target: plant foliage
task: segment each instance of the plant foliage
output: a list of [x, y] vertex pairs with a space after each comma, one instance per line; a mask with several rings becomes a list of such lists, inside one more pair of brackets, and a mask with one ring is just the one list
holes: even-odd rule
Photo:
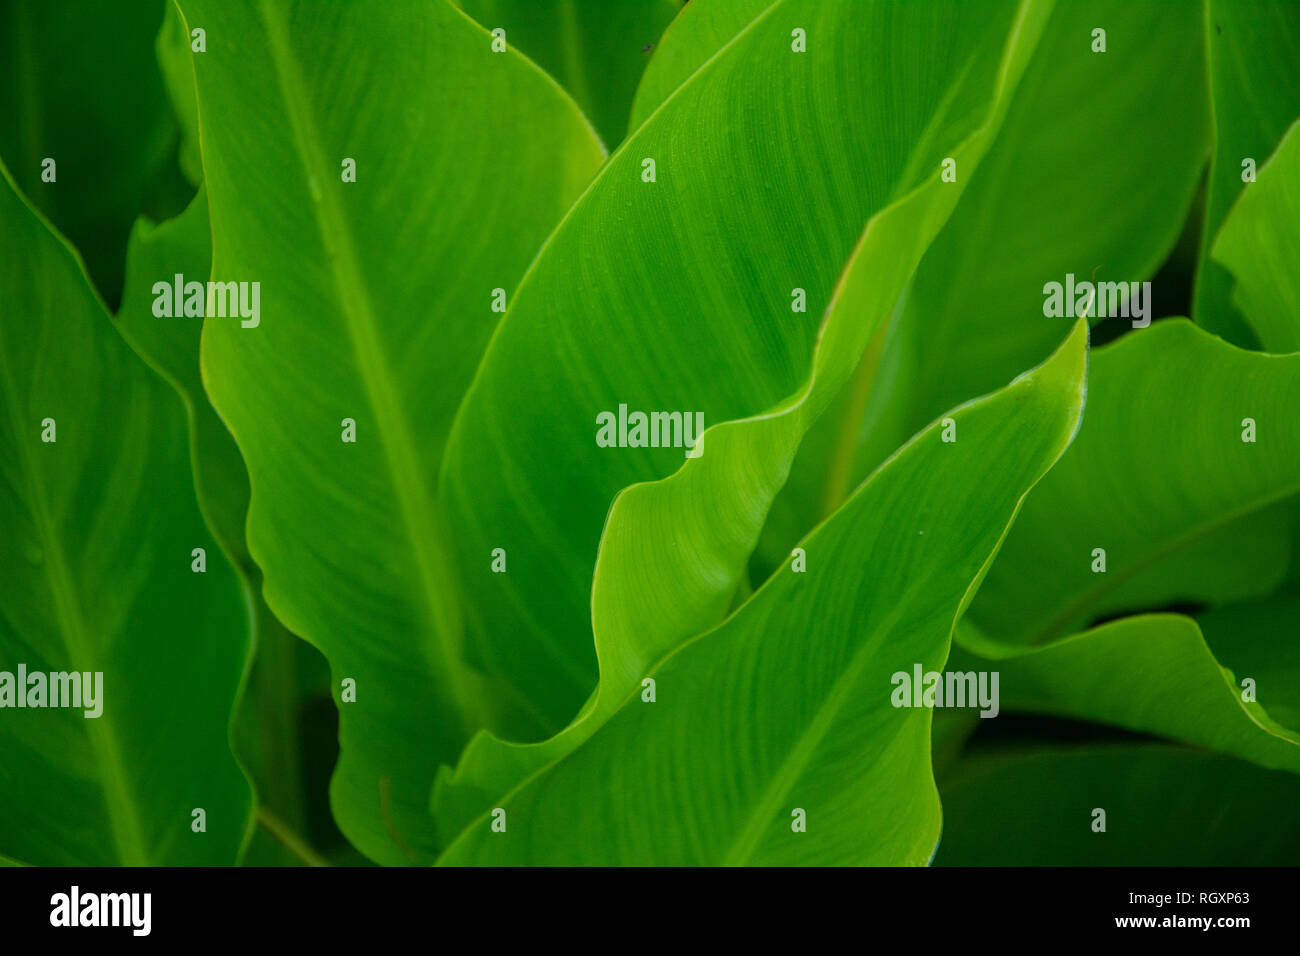
[[1296, 863], [1300, 847], [1300, 553], [1300, 7], [1286, 0], [987, 0], [961, 4], [851, 0], [155, 0], [118, 15], [79, 0], [0, 8], [0, 859], [25, 864], [859, 865]]

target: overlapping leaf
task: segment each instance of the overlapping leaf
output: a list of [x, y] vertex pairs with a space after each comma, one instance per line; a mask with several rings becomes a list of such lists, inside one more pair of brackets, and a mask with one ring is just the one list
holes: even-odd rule
[[[614, 156], [550, 241], [523, 283], [459, 415], [444, 467], [443, 492], [477, 626], [473, 650], [488, 672], [505, 676], [562, 728], [595, 686], [592, 623], [633, 635], [624, 640], [597, 633], [600, 645], [666, 648], [716, 622], [743, 575], [743, 563], [801, 434], [852, 365], [874, 326], [886, 314], [957, 194], [938, 180], [940, 160], [955, 153], [974, 161], [1035, 40], [1047, 7], [1035, 3], [955, 16], [926, 8], [790, 1], [771, 5], [675, 92]], [[595, 440], [599, 415], [620, 409], [698, 414], [709, 427], [702, 456], [685, 467], [681, 481], [638, 489], [609, 510], [620, 489], [668, 476], [683, 466], [682, 447], [600, 448]], [[863, 243], [862, 284], [839, 319], [820, 325], [840, 272], [870, 220]], [[923, 38], [943, 51], [898, 78], [882, 52], [905, 37]], [[792, 51], [794, 28], [822, 37], [829, 56]], [[885, 87], [907, 106], [889, 114], [869, 106]], [[492, 574], [486, 557], [497, 547], [509, 554], [508, 573]], [[601, 562], [619, 567], [591, 586], [607, 512]], [[809, 368], [819, 333], [827, 346], [809, 388]], [[828, 128], [819, 117], [831, 108], [846, 118]], [[643, 179], [647, 159], [656, 162], [656, 181]], [[808, 312], [791, 311], [804, 295]]]
[[[1029, 711], [1111, 724], [1217, 750], [1271, 768], [1300, 772], [1300, 733], [1280, 725], [1257, 698], [1258, 688], [1244, 689], [1231, 671], [1221, 666], [1193, 620], [1176, 614], [1136, 615], [1046, 645], [1029, 648], [1008, 645], [975, 632], [964, 621], [957, 631], [959, 644], [984, 658], [955, 654], [949, 669], [963, 670], [996, 668], [1000, 674], [1000, 699], [1003, 709]], [[1283, 681], [1256, 670], [1251, 680], [1266, 687], [1265, 700], [1284, 694]], [[1287, 634], [1276, 634], [1274, 646], [1294, 641]]]
[[1292, 593], [1283, 593], [1262, 601], [1227, 606], [1206, 612], [1196, 618], [1207, 643], [1219, 661], [1241, 679], [1251, 679], [1253, 693], [1274, 719], [1292, 730], [1300, 731], [1300, 642], [1294, 639], [1300, 631], [1300, 595], [1292, 587]]
[[1233, 280], [1231, 299], [1264, 348], [1272, 352], [1300, 352], [1300, 281], [1295, 264], [1300, 257], [1300, 122], [1293, 124], [1272, 157], [1258, 171], [1258, 180], [1242, 193], [1225, 222], [1213, 246], [1212, 258], [1230, 272]]
[[[1073, 318], [1044, 315], [1044, 285], [1073, 273], [1078, 281], [1129, 280], [1148, 279], [1173, 245], [1202, 172], [1207, 139], [1201, 14], [1194, 4], [1171, 4], [1158, 0], [1105, 0], [1096, 4], [1058, 3], [987, 157], [976, 167], [957, 164], [957, 181], [969, 183], [949, 223], [928, 252], [898, 316], [883, 330], [847, 388], [808, 435], [763, 537], [759, 571], [766, 574], [805, 531], [837, 506], [849, 489], [918, 428], [951, 405], [989, 391], [1030, 363], [1066, 332]], [[1099, 25], [1107, 30], [1107, 53], [1093, 53], [1091, 31]], [[1095, 144], [1124, 142], [1124, 149], [1097, 149]], [[682, 35], [676, 24], [664, 44]]]
[[239, 713], [238, 754], [258, 787], [260, 813], [268, 807], [293, 827], [303, 824], [297, 707], [300, 703], [296, 659], [315, 652], [289, 634], [267, 607], [261, 594], [262, 574], [247, 551], [244, 534], [249, 498], [248, 476], [234, 440], [208, 400], [201, 381], [199, 358], [202, 317], [161, 317], [155, 314], [155, 283], [173, 284], [175, 274], [202, 277], [210, 272], [211, 240], [206, 193], [201, 189], [187, 210], [178, 218], [156, 225], [142, 219], [134, 226], [129, 247], [123, 304], [115, 322], [130, 346], [172, 384], [184, 400], [189, 417], [195, 492], [209, 527], [241, 575], [252, 606], [255, 663], [249, 679], [249, 689]]
[[[260, 324], [243, 328], [239, 316], [205, 322], [202, 363], [209, 392], [243, 452], [252, 486], [247, 543], [265, 574], [265, 597], [284, 624], [325, 651], [337, 682], [355, 680], [356, 701], [341, 703], [340, 761], [332, 786], [333, 808], [347, 837], [376, 861], [400, 863], [427, 857], [434, 839], [426, 804], [435, 768], [455, 755], [468, 732], [484, 723], [512, 725], [499, 711], [513, 708], [461, 663], [459, 588], [435, 500], [435, 475], [450, 420], [494, 325], [494, 289], [510, 292], [546, 234], [601, 162], [601, 149], [576, 108], [544, 73], [514, 52], [492, 53], [489, 34], [442, 0], [360, 6], [187, 0], [180, 4], [187, 29], [205, 28], [207, 52], [194, 55], [206, 181], [214, 236], [213, 278], [223, 282], [260, 282]], [[355, 443], [343, 442], [345, 418], [355, 423]]]
[[[0, 850], [26, 862], [50, 864], [232, 864], [247, 838], [252, 811], [248, 783], [231, 754], [228, 726], [249, 650], [248, 607], [235, 575], [204, 524], [193, 492], [184, 409], [178, 397], [123, 342], [72, 253], [20, 196], [6, 169], [0, 168], [0, 286], [6, 293], [0, 330], [0, 393], [3, 397], [0, 514], [0, 660], [5, 671], [102, 673], [101, 716], [87, 718], [84, 708], [6, 710], [0, 732]], [[206, 829], [198, 829], [194, 810], [203, 810]]]
[[[775, 4], [775, 0], [725, 0], [721, 2], [687, 4], [664, 34], [637, 88], [632, 110], [630, 128], [635, 130], [680, 86], [692, 78], [708, 61]], [[814, 37], [814, 46], [822, 38]]]
[[646, 672], [655, 692], [628, 695], [614, 717], [573, 752], [535, 773], [462, 834], [442, 858], [443, 863], [656, 864], [802, 864], [923, 863], [930, 858], [939, 830], [938, 804], [929, 767], [929, 710], [894, 706], [892, 674], [942, 666], [951, 633], [1024, 495], [1068, 445], [1082, 413], [1087, 328], [1080, 322], [1064, 345], [1044, 364], [996, 394], [951, 412], [960, 438], [945, 443], [939, 422], [925, 430], [869, 479], [836, 515], [801, 544], [807, 554], [807, 571], [786, 570], [772, 579], [724, 624], [675, 650]]
[[[0, 151], [19, 187], [80, 252], [97, 287], [110, 306], [117, 303], [121, 293], [125, 247], [131, 226], [174, 149], [175, 127], [152, 52], [152, 38], [162, 20], [164, 0], [141, 0], [125, 4], [108, 4], [92, 0], [34, 3], [27, 0], [6, 0], [0, 4]], [[46, 181], [46, 159], [54, 160], [53, 182]], [[104, 86], [112, 78], [111, 94]]]
[[557, 79], [577, 102], [608, 146], [617, 146], [627, 132], [629, 114], [638, 83], [658, 39], [680, 8], [678, 0], [519, 0], [456, 0], [465, 11], [488, 30], [505, 30], [505, 41], [513, 44]]
[[[453, 776], [441, 781], [434, 805], [444, 832], [455, 835], [483, 807], [543, 763], [571, 750], [609, 718], [655, 660], [718, 620], [743, 582], [745, 564], [761, 529], [767, 507], [784, 478], [801, 437], [842, 383], [953, 203], [956, 191], [940, 182], [937, 171], [920, 188], [871, 218], [833, 295], [820, 330], [809, 381], [786, 402], [764, 414], [718, 425], [706, 432], [707, 454], [688, 461], [669, 479], [631, 486], [617, 497], [606, 520], [595, 568], [591, 600], [592, 625], [601, 677], [600, 688], [579, 719], [563, 733], [538, 745], [515, 745], [486, 734], [474, 740]], [[1032, 46], [1034, 29], [1030, 25], [1008, 46], [1002, 82], [994, 94], [987, 123], [952, 152], [973, 166], [1007, 103], [1017, 70]]]
[[189, 181], [197, 185], [203, 177], [199, 138], [195, 83], [191, 52], [197, 40], [187, 32], [175, 3], [167, 0], [163, 22], [155, 42], [156, 54], [164, 85], [179, 127], [179, 166]]
[[247, 511], [248, 481], [237, 447], [205, 395], [200, 375], [199, 350], [203, 316], [160, 316], [155, 313], [155, 283], [172, 286], [177, 273], [205, 284], [211, 261], [211, 239], [206, 195], [201, 189], [183, 215], [158, 225], [142, 219], [134, 227], [128, 252], [127, 279], [122, 306], [116, 317], [118, 328], [137, 353], [169, 380], [184, 398], [191, 423], [196, 490], [206, 518], [228, 555], [243, 571], [256, 573], [244, 543], [243, 525]]
[[[0, 171], [0, 477], [0, 669], [105, 671], [104, 712], [5, 707], [0, 735], [0, 863], [231, 863], [247, 855], [255, 810], [231, 745], [231, 709], [249, 666], [250, 622], [262, 649], [234, 749], [262, 789], [259, 863], [318, 857], [290, 831], [304, 825], [293, 639], [266, 602], [330, 657], [343, 749], [331, 793], [334, 815], [354, 844], [379, 863], [636, 864], [926, 863], [935, 851], [947, 863], [1294, 863], [1300, 834], [1289, 822], [1300, 770], [1300, 289], [1296, 283], [1300, 16], [1290, 0], [902, 3], [867, 0], [695, 0], [666, 29], [677, 0], [418, 0], [330, 5], [303, 0], [166, 0], [122, 12], [71, 0], [47, 8], [0, 1], [0, 152], [15, 172]], [[942, 668], [1000, 671], [1002, 711], [1091, 722], [1184, 744], [1000, 750], [1003, 722], [891, 706], [893, 673]], [[1080, 422], [1087, 327], [1043, 308], [1046, 281], [1149, 279], [1179, 239], [1146, 303], [1150, 319], [1183, 308], [1174, 274], [1200, 252], [1190, 322], [1162, 321], [1098, 352], [1081, 436], [1047, 476]], [[156, 315], [154, 282], [192, 280], [258, 284], [259, 314]], [[628, 410], [704, 419], [703, 456], [682, 458], [691, 436], [651, 443], [597, 441], [598, 417]], [[177, 214], [197, 184], [201, 192], [174, 222], [136, 224], [116, 329], [72, 248], [79, 246], [104, 297], [116, 300], [126, 225]], [[1044, 366], [973, 403], [1048, 351], [1071, 326], [1070, 339]], [[1186, 212], [1210, 155], [1205, 205]], [[57, 183], [40, 179], [45, 155], [59, 161]]]
[[1197, 272], [1192, 315], [1198, 324], [1245, 348], [1256, 345], [1253, 331], [1231, 304], [1231, 276], [1209, 256], [1217, 234], [1238, 196], [1248, 187], [1245, 180], [1248, 160], [1258, 168], [1273, 153], [1286, 130], [1300, 115], [1300, 73], [1294, 66], [1300, 59], [1300, 6], [1289, 0], [1205, 0], [1208, 44], [1208, 65], [1214, 117], [1214, 149], [1209, 176], [1202, 234], [1200, 267]]
[[1080, 630], [1103, 614], [1165, 607], [1173, 603], [1218, 604], [1266, 596], [1282, 582], [1290, 553], [1295, 495], [1300, 489], [1300, 355], [1274, 356], [1241, 351], [1184, 320], [1171, 320], [1140, 330], [1097, 352], [1091, 368], [1089, 411], [1077, 442], [1028, 502], [971, 610], [976, 624], [998, 640], [1031, 644]]

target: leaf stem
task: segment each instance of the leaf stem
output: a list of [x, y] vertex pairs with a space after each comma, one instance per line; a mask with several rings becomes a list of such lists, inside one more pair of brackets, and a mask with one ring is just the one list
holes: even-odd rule
[[311, 847], [296, 833], [287, 826], [274, 814], [264, 806], [259, 806], [256, 813], [257, 822], [273, 837], [307, 866], [318, 867], [328, 867], [332, 864]]

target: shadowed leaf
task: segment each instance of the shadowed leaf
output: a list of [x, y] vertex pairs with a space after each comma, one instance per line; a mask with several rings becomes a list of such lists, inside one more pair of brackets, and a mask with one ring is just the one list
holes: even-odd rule
[[[17, 858], [48, 865], [231, 865], [247, 839], [251, 807], [249, 785], [230, 752], [231, 710], [248, 660], [248, 608], [235, 574], [205, 526], [194, 496], [184, 409], [176, 394], [122, 340], [71, 251], [22, 200], [6, 170], [0, 169], [0, 285], [6, 291], [0, 331], [0, 450], [0, 528], [0, 656], [9, 671], [24, 663], [28, 671], [102, 673], [98, 717], [83, 717], [84, 708], [5, 710], [0, 730], [0, 849]], [[191, 830], [193, 809], [206, 813], [206, 833]], [[193, 572], [197, 548], [204, 548], [205, 572]], [[54, 442], [41, 440], [50, 420]]]

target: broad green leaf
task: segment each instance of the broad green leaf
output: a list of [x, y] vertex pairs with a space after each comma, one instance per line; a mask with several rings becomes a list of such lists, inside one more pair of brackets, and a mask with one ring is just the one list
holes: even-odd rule
[[[0, 152], [20, 189], [78, 249], [98, 290], [111, 306], [120, 299], [126, 238], [145, 198], [146, 188], [166, 163], [176, 134], [151, 46], [163, 14], [163, 0], [144, 0], [123, 4], [86, 0], [43, 1], [5, 0], [0, 3]], [[45, 159], [54, 159], [53, 181], [44, 181]]]
[[677, 0], [474, 0], [456, 0], [463, 9], [487, 30], [505, 30], [505, 39], [547, 71], [571, 94], [607, 145], [616, 146], [628, 131], [628, 118], [636, 88], [656, 42], [681, 7]]
[[1283, 594], [1264, 600], [1214, 609], [1198, 616], [1197, 621], [1217, 659], [1241, 680], [1252, 679], [1258, 700], [1275, 720], [1294, 731], [1300, 731], [1300, 641], [1295, 640], [1300, 631], [1300, 594]]
[[258, 574], [243, 540], [248, 503], [248, 480], [238, 448], [204, 392], [199, 365], [200, 338], [204, 321], [201, 316], [155, 316], [156, 282], [173, 287], [176, 274], [204, 283], [211, 267], [211, 235], [205, 191], [201, 189], [182, 216], [156, 225], [141, 218], [133, 229], [128, 250], [126, 288], [116, 319], [119, 330], [134, 349], [175, 387], [184, 400], [190, 421], [196, 489], [206, 519], [227, 554], [250, 580]]
[[[547, 233], [602, 161], [601, 149], [578, 111], [549, 78], [517, 53], [493, 54], [489, 34], [442, 0], [336, 5], [182, 0], [185, 26], [206, 29], [207, 53], [194, 56], [206, 181], [212, 217], [214, 281], [260, 283], [260, 324], [244, 328], [239, 316], [205, 321], [202, 362], [209, 395], [238, 442], [251, 478], [248, 547], [265, 575], [264, 595], [277, 617], [328, 657], [340, 706], [340, 761], [332, 786], [332, 804], [342, 830], [368, 857], [391, 864], [426, 859], [434, 848], [428, 796], [438, 763], [455, 758], [469, 732], [485, 724], [512, 726], [495, 711], [508, 706], [460, 660], [462, 619], [456, 579], [435, 498], [437, 466], [451, 418], [493, 328], [494, 288], [510, 293]], [[355, 701], [341, 702], [343, 680], [355, 681]], [[356, 182], [343, 181], [347, 158], [356, 162]], [[345, 418], [355, 423], [355, 442], [343, 442]]]
[[[705, 432], [707, 455], [687, 460], [678, 471], [660, 481], [635, 484], [618, 494], [606, 519], [595, 567], [591, 601], [592, 625], [601, 678], [599, 688], [580, 718], [562, 733], [540, 744], [515, 744], [485, 733], [472, 740], [454, 775], [440, 778], [434, 805], [443, 832], [457, 834], [483, 807], [538, 767], [579, 745], [614, 713], [654, 661], [719, 620], [745, 586], [745, 565], [763, 527], [764, 511], [782, 484], [801, 438], [851, 372], [891, 302], [952, 206], [956, 194], [934, 176], [917, 190], [872, 217], [835, 288], [819, 331], [808, 382], [785, 403], [763, 414], [717, 425]], [[1006, 86], [998, 89], [988, 123], [953, 151], [964, 162], [976, 162], [1010, 94]], [[1022, 59], [1028, 47], [1015, 45], [1007, 55]]]
[[1300, 256], [1300, 123], [1293, 124], [1269, 161], [1259, 167], [1257, 181], [1242, 192], [1215, 240], [1211, 255], [1233, 275], [1232, 301], [1265, 349], [1272, 352], [1300, 352], [1300, 281], [1295, 263]]
[[1213, 106], [1214, 142], [1202, 236], [1200, 268], [1197, 273], [1192, 315], [1199, 325], [1244, 347], [1255, 346], [1253, 331], [1231, 305], [1231, 276], [1209, 256], [1217, 234], [1239, 195], [1245, 190], [1246, 160], [1260, 167], [1274, 152], [1288, 127], [1300, 116], [1300, 73], [1294, 66], [1300, 59], [1300, 5], [1291, 0], [1205, 0], [1208, 43], [1208, 64]]
[[[103, 674], [92, 718], [82, 708], [5, 709], [0, 726], [0, 851], [37, 864], [233, 864], [251, 826], [249, 785], [230, 752], [230, 715], [247, 662], [249, 620], [237, 577], [207, 530], [193, 494], [184, 408], [169, 386], [145, 366], [122, 340], [71, 250], [20, 196], [6, 168], [0, 167], [0, 283], [5, 292], [0, 333], [0, 475], [0, 570], [0, 670]], [[191, 830], [195, 807], [206, 813], [206, 832]], [[204, 548], [205, 571], [192, 570]]]
[[[780, 0], [714, 0], [714, 2], [688, 3], [664, 33], [637, 87], [629, 129], [635, 130], [680, 86], [693, 76], [715, 54], [726, 46]], [[822, 37], [814, 37], [814, 44], [820, 41]]]
[[[1131, 282], [1150, 278], [1175, 243], [1200, 176], [1207, 143], [1200, 16], [1195, 4], [1171, 4], [1158, 0], [1111, 0], [1103, 3], [1059, 3], [987, 160], [969, 174], [972, 180], [949, 224], [927, 255], [909, 296], [903, 323], [918, 329], [918, 360], [910, 377], [891, 393], [911, 399], [912, 407], [903, 424], [906, 434], [951, 405], [989, 391], [1060, 340], [1074, 318], [1045, 316], [1045, 284], [1073, 274], [1080, 282], [1089, 280]], [[1107, 53], [1091, 52], [1091, 27], [1106, 23]], [[1123, 150], [1095, 150], [1086, 144], [1120, 141], [1127, 145]], [[1096, 325], [1109, 297], [1102, 296], [1087, 316]], [[1061, 103], [1078, 103], [1078, 110], [1061, 110]]]
[[247, 551], [244, 534], [249, 501], [248, 476], [234, 440], [208, 400], [200, 378], [201, 317], [159, 317], [154, 314], [155, 282], [171, 285], [176, 274], [206, 278], [211, 266], [211, 237], [205, 190], [201, 189], [186, 211], [175, 219], [156, 225], [142, 219], [135, 224], [129, 245], [123, 305], [116, 318], [118, 328], [137, 353], [166, 378], [183, 398], [189, 418], [194, 482], [199, 504], [210, 529], [239, 572], [252, 605], [254, 664], [238, 715], [236, 743], [239, 757], [252, 776], [260, 800], [293, 827], [303, 826], [298, 711], [301, 701], [297, 676], [298, 658], [317, 653], [290, 634], [268, 609], [262, 596], [262, 574]]
[[[573, 752], [537, 772], [500, 801], [507, 829], [495, 833], [492, 812], [482, 815], [440, 858], [446, 864], [923, 864], [930, 858], [939, 832], [939, 809], [930, 768], [929, 709], [894, 707], [892, 673], [942, 666], [952, 630], [1026, 493], [1067, 446], [1082, 414], [1087, 328], [1081, 321], [1054, 356], [998, 393], [951, 412], [966, 440], [945, 443], [937, 422], [899, 451], [828, 522], [806, 539], [807, 571], [779, 573], [723, 624], [668, 654], [644, 673], [654, 684], [653, 703], [639, 687], [624, 698], [616, 715]], [[798, 810], [806, 812], [807, 832], [795, 832]]]
[[[1300, 798], [1300, 780], [1289, 774], [1266, 770], [1238, 760], [1184, 749], [1149, 744], [1061, 749], [975, 757], [958, 766], [951, 781], [940, 779], [945, 828], [934, 864], [965, 866], [1155, 866], [1294, 865], [1300, 858], [1300, 816], [1293, 811]], [[1094, 810], [1105, 810], [1105, 832], [1093, 831]]]
[[[243, 577], [253, 605], [254, 662], [237, 718], [236, 749], [242, 763], [253, 777], [260, 805], [268, 806], [291, 827], [304, 825], [299, 708], [317, 691], [328, 697], [328, 677], [303, 679], [300, 671], [325, 671], [317, 651], [288, 632], [265, 604], [261, 572], [247, 551], [244, 533], [249, 500], [248, 476], [237, 446], [205, 394], [198, 369], [202, 318], [162, 320], [153, 315], [155, 281], [172, 282], [176, 274], [205, 277], [211, 269], [211, 234], [205, 190], [201, 189], [183, 214], [159, 225], [140, 218], [133, 229], [127, 253], [127, 273], [123, 304], [116, 318], [119, 329], [135, 350], [178, 389], [189, 411], [195, 487], [206, 521]], [[163, 29], [159, 35], [158, 52], [173, 103], [183, 115], [185, 146], [193, 150], [195, 181], [201, 181], [193, 71], [190, 64], [190, 41], [174, 4], [168, 3]], [[273, 843], [279, 863], [298, 862], [280, 855], [280, 843]]]
[[1294, 507], [1287, 499], [1300, 490], [1300, 355], [1274, 356], [1242, 351], [1183, 320], [1170, 320], [1133, 333], [1096, 352], [1091, 368], [1088, 414], [1076, 443], [1029, 500], [971, 610], [975, 623], [1000, 640], [1033, 644], [1085, 628], [1101, 614], [1164, 607], [1176, 602], [1219, 604], [1267, 596], [1281, 583], [1290, 553]]
[[[1234, 674], [1221, 666], [1193, 620], [1179, 615], [1159, 614], [1130, 617], [1032, 649], [1006, 644], [974, 632], [964, 621], [957, 631], [958, 644], [980, 656], [955, 654], [948, 667], [959, 671], [982, 670], [995, 666], [1000, 674], [1001, 709], [1037, 712], [1115, 725], [1205, 747], [1255, 762], [1269, 768], [1300, 772], [1300, 734], [1281, 726], [1253, 696], [1248, 700]], [[1267, 690], [1276, 693], [1276, 684], [1259, 675]], [[1292, 634], [1273, 643], [1295, 643]]]
[[[523, 282], [457, 418], [443, 470], [442, 496], [461, 560], [475, 628], [470, 650], [488, 673], [502, 676], [546, 714], [556, 732], [574, 717], [598, 680], [593, 644], [613, 648], [612, 667], [630, 672], [623, 659], [644, 660], [717, 622], [736, 590], [771, 497], [781, 484], [800, 435], [844, 378], [956, 199], [957, 190], [938, 181], [941, 159], [956, 154], [975, 162], [1030, 52], [1047, 7], [1008, 5], [952, 16], [926, 7], [790, 1], [774, 5], [685, 84], [616, 152], [550, 240]], [[673, 412], [706, 425], [702, 456], [686, 465], [683, 434], [649, 447], [599, 447], [601, 416], [620, 409]], [[790, 29], [796, 22], [842, 42], [839, 60], [791, 52]], [[883, 50], [910, 38], [939, 50], [898, 77]], [[843, 267], [861, 241], [848, 307], [822, 325]], [[886, 114], [875, 105], [886, 85], [909, 108]], [[678, 472], [681, 480], [634, 490], [610, 510], [620, 490]], [[510, 555], [507, 574], [491, 574], [488, 557], [498, 547]], [[828, 128], [819, 117], [833, 103], [846, 119]], [[656, 161], [656, 181], [643, 179], [646, 158]], [[595, 581], [597, 563], [616, 568]], [[814, 363], [819, 334], [827, 347]]]
[[[764, 510], [783, 481], [800, 438], [846, 378], [889, 305], [951, 207], [956, 194], [935, 175], [917, 190], [872, 217], [832, 295], [818, 336], [809, 381], [786, 402], [764, 414], [718, 425], [706, 432], [707, 455], [685, 461], [681, 469], [662, 481], [633, 485], [618, 495], [607, 518], [596, 563], [591, 603], [594, 636], [601, 677], [599, 690], [575, 724], [542, 744], [514, 744], [485, 733], [471, 742], [454, 775], [440, 780], [434, 806], [443, 832], [454, 835], [494, 799], [544, 763], [570, 751], [608, 719], [654, 661], [721, 618], [743, 580], [745, 564], [763, 525]], [[976, 162], [1009, 97], [1013, 81], [997, 89], [987, 124], [953, 151], [964, 162]], [[1032, 44], [1032, 30], [1026, 30], [1024, 42], [1008, 49], [1008, 73], [1013, 77]], [[673, 533], [662, 533], [671, 516]]]
[[[950, 406], [989, 391], [1029, 364], [1066, 333], [1072, 318], [1044, 316], [1044, 285], [1072, 274], [1080, 281], [1122, 281], [1148, 280], [1174, 245], [1202, 172], [1208, 142], [1201, 11], [1194, 5], [1151, 0], [1057, 4], [989, 153], [976, 168], [957, 164], [958, 183], [970, 181], [951, 219], [929, 250], [896, 320], [883, 332], [852, 381], [807, 437], [785, 490], [774, 505], [761, 550], [760, 571], [774, 567], [798, 537], [837, 506], [850, 489], [913, 432]], [[1091, 30], [1100, 25], [1107, 29], [1107, 53], [1092, 53]], [[1119, 142], [1124, 149], [1097, 149], [1094, 144]]]
[[179, 161], [182, 171], [192, 184], [199, 184], [203, 177], [200, 149], [194, 72], [191, 57], [191, 47], [195, 40], [189, 35], [174, 3], [168, 0], [161, 28], [155, 42], [157, 60], [167, 94], [179, 124]]

